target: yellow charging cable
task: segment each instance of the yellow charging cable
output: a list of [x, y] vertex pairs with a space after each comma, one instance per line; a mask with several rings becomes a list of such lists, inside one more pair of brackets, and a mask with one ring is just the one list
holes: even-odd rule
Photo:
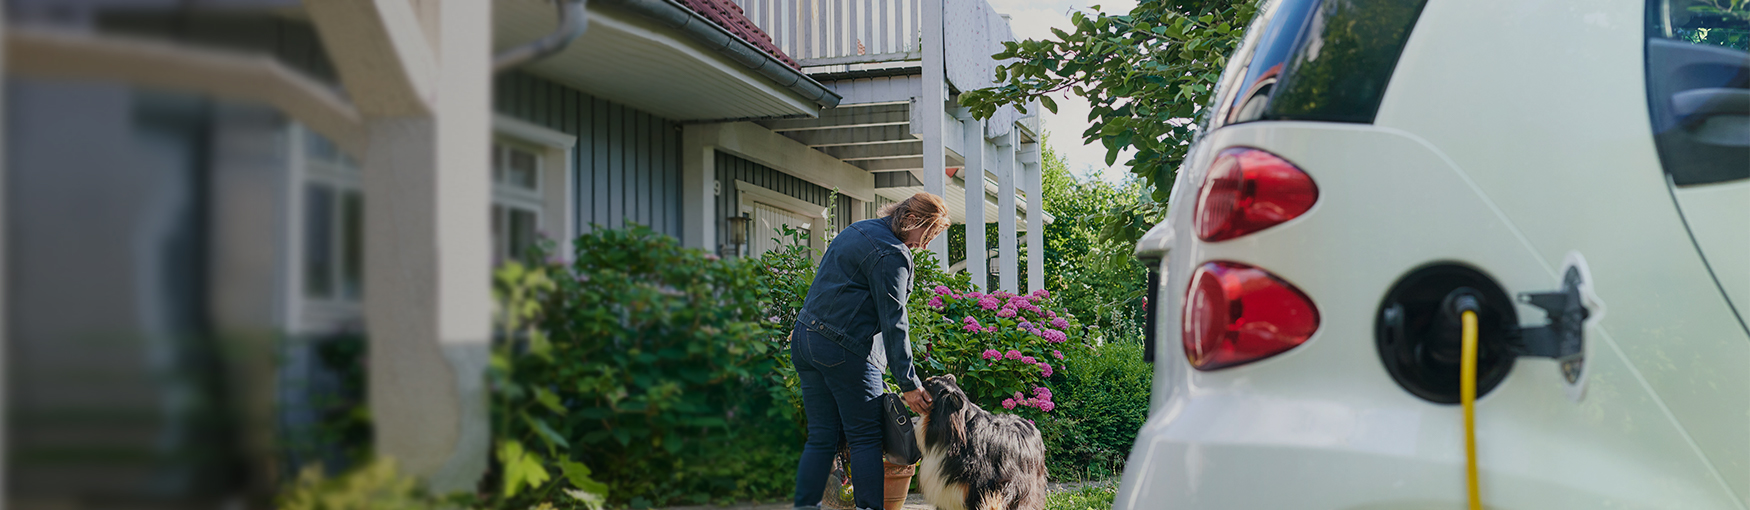
[[1460, 379], [1460, 394], [1464, 423], [1467, 488], [1469, 499], [1469, 508], [1473, 510], [1481, 510], [1476, 450], [1475, 419], [1475, 404], [1477, 388], [1478, 342], [1477, 321], [1476, 312], [1467, 310], [1462, 313], [1462, 354]]

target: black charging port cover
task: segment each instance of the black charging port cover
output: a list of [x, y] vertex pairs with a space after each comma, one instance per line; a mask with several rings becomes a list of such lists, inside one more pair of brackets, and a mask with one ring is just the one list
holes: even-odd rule
[[1494, 280], [1476, 269], [1456, 263], [1438, 263], [1411, 271], [1394, 284], [1381, 304], [1376, 319], [1376, 344], [1381, 361], [1394, 380], [1407, 391], [1428, 401], [1444, 404], [1459, 403], [1459, 373], [1462, 349], [1460, 325], [1448, 302], [1456, 294], [1468, 293], [1478, 300], [1478, 336], [1479, 344], [1477, 396], [1485, 395], [1503, 380], [1510, 371], [1517, 354], [1512, 347], [1517, 337], [1518, 323], [1514, 303]]

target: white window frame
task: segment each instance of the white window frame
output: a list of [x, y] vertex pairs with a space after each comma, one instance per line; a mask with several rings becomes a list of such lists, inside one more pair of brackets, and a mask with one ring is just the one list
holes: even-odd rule
[[[751, 215], [753, 208], [752, 202], [759, 202], [789, 211], [799, 215], [811, 218], [809, 237], [809, 243], [814, 252], [814, 257], [817, 261], [825, 251], [827, 230], [832, 227], [827, 222], [829, 208], [737, 179], [735, 183], [737, 194], [737, 212]], [[750, 238], [757, 233], [750, 232]]]
[[[327, 186], [333, 193], [333, 212], [330, 224], [332, 272], [329, 276], [331, 295], [327, 297], [311, 297], [303, 286], [307, 281], [302, 279], [298, 282], [301, 296], [314, 301], [334, 304], [355, 305], [362, 303], [363, 282], [361, 266], [360, 295], [349, 297], [342, 292], [345, 253], [344, 210], [345, 198], [350, 194], [363, 195], [362, 173], [359, 164], [336, 148], [334, 160], [324, 161], [313, 157], [306, 145], [298, 148], [304, 155], [304, 177], [298, 193], [301, 208], [306, 205], [310, 186], [314, 184]], [[307, 144], [314, 140], [315, 133], [306, 133], [303, 141]], [[303, 258], [304, 252], [300, 251], [298, 264], [302, 265], [308, 263]], [[300, 217], [300, 223], [309, 216]], [[304, 232], [301, 228], [299, 234], [303, 236]]]
[[[496, 147], [501, 145], [533, 152], [537, 158], [536, 190], [532, 191], [493, 181], [492, 204], [534, 211], [537, 230], [556, 241], [558, 258], [568, 262], [573, 258], [570, 241], [580, 233], [574, 222], [577, 200], [574, 194], [572, 151], [576, 144], [576, 137], [562, 132], [502, 114], [495, 114], [493, 121], [493, 162], [487, 169], [489, 180], [493, 169], [501, 156]], [[498, 239], [494, 238], [494, 253], [501, 255]]]
[[[283, 285], [286, 307], [285, 324], [293, 334], [305, 333], [328, 334], [356, 327], [363, 318], [364, 270], [362, 257], [360, 263], [359, 296], [349, 297], [342, 292], [342, 281], [345, 264], [344, 204], [347, 194], [358, 194], [363, 199], [362, 169], [335, 144], [332, 159], [322, 159], [310, 149], [319, 134], [298, 123], [288, 123], [286, 134], [288, 167], [283, 198], [286, 210], [284, 237], [286, 244]], [[334, 192], [330, 255], [333, 265], [330, 281], [331, 294], [325, 297], [311, 296], [308, 287], [306, 245], [309, 189], [311, 185], [324, 185]], [[367, 242], [362, 231], [360, 243]]]

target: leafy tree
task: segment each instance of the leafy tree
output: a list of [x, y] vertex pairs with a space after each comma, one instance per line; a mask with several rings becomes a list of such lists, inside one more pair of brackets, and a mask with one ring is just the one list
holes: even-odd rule
[[1102, 237], [1131, 245], [1162, 215], [1170, 183], [1199, 129], [1195, 119], [1205, 114], [1219, 76], [1257, 10], [1256, 0], [1148, 0], [1125, 14], [1072, 14], [1073, 33], [1053, 28], [1055, 39], [1005, 42], [1005, 49], [993, 58], [1014, 60], [998, 68], [996, 77], [1001, 86], [962, 93], [959, 101], [981, 117], [989, 117], [999, 106], [1010, 105], [1023, 109], [1037, 99], [1045, 108], [1056, 111], [1052, 94], [1069, 92], [1091, 101], [1090, 127], [1081, 134], [1086, 142], [1100, 141], [1107, 150], [1107, 164], [1113, 164], [1121, 150], [1135, 148], [1135, 156], [1126, 163], [1149, 191], [1152, 200], [1128, 204], [1102, 214]]
[[1047, 145], [1042, 154], [1042, 207], [1057, 220], [1044, 228], [1046, 287], [1052, 290], [1070, 313], [1080, 318], [1083, 323], [1100, 328], [1107, 340], [1140, 338], [1142, 288], [1146, 281], [1145, 268], [1131, 257], [1132, 245], [1102, 237], [1102, 228], [1110, 211], [1149, 202], [1143, 195], [1141, 182], [1135, 178], [1116, 185], [1094, 178], [1079, 180], [1071, 174], [1064, 159]]

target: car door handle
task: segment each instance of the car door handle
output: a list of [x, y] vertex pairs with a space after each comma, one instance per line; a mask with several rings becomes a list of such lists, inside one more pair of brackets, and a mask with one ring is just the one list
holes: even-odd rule
[[1673, 113], [1685, 123], [1692, 123], [1713, 115], [1730, 114], [1750, 116], [1750, 89], [1732, 88], [1698, 88], [1675, 93], [1671, 98]]

